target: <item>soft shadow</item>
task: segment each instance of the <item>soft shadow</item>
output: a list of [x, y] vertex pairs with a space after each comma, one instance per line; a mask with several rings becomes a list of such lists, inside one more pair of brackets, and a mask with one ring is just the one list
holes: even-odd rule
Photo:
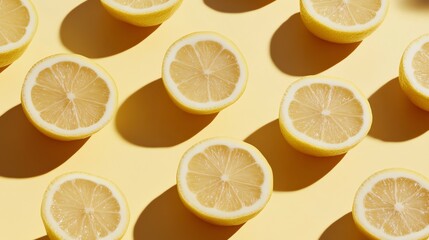
[[1, 73], [11, 65], [6, 65], [8, 66], [0, 67], [0, 73]]
[[285, 73], [291, 75], [296, 76], [315, 75], [328, 69], [336, 64], [345, 58], [350, 54], [358, 47], [360, 43], [346, 44], [335, 44], [320, 39], [313, 35], [307, 30], [302, 21], [299, 13], [296, 13], [280, 26], [274, 34], [271, 40], [270, 52], [272, 60], [278, 68]]
[[238, 13], [250, 11], [258, 9], [263, 7], [275, 1], [276, 0], [204, 0], [204, 3], [211, 8], [217, 11], [229, 13]]
[[384, 141], [395, 142], [406, 141], [417, 137], [429, 130], [429, 113], [417, 107], [409, 100], [400, 87], [398, 77], [389, 81], [374, 93], [369, 99], [373, 115], [373, 123], [369, 135], [373, 137]]
[[56, 168], [62, 164], [72, 156], [83, 146], [87, 139], [68, 142], [64, 142], [51, 139], [42, 134], [30, 124], [23, 112], [21, 105], [17, 105], [2, 115], [0, 117], [0, 176], [12, 178], [25, 178], [32, 177], [44, 174]]
[[238, 231], [242, 225], [238, 226], [226, 227], [218, 226], [207, 223], [199, 219], [188, 210], [184, 206], [179, 198], [176, 185], [175, 185], [155, 199], [145, 208], [139, 217], [134, 227], [134, 240], [153, 240], [176, 239], [198, 240], [202, 239], [209, 240], [223, 240], [228, 239]]
[[120, 21], [114, 18], [104, 9], [99, 0], [87, 0], [75, 8], [66, 16], [61, 25], [60, 35], [62, 43], [70, 50], [75, 53], [83, 55], [92, 58], [98, 58], [110, 56], [124, 51], [136, 45], [149, 36], [157, 27], [140, 28]]
[[121, 136], [130, 142], [137, 145], [147, 147], [170, 147], [181, 143], [189, 139], [206, 127], [215, 118], [216, 114], [208, 115], [196, 115], [187, 113], [178, 108], [172, 101], [168, 95], [165, 89], [161, 79], [159, 79], [145, 86], [130, 96], [119, 108], [116, 119], [116, 126]]
[[404, 7], [409, 8], [410, 8], [413, 10], [425, 10], [429, 9], [429, 1], [427, 0], [399, 0], [401, 5]]
[[293, 191], [308, 187], [326, 175], [329, 171], [335, 167], [344, 156], [344, 155], [329, 157], [313, 157], [302, 153], [296, 150], [287, 143], [281, 133], [278, 120], [274, 120], [259, 129], [248, 137], [247, 137], [245, 141], [253, 145], [259, 149], [266, 158], [272, 168], [274, 177], [274, 190], [281, 191]]
[[345, 215], [330, 225], [323, 233], [319, 239], [320, 240], [335, 240], [339, 239], [356, 240], [370, 240], [364, 234], [360, 232], [358, 228], [355, 225], [351, 212], [350, 212]]
[[46, 234], [45, 236], [35, 239], [36, 240], [50, 240], [48, 236]]

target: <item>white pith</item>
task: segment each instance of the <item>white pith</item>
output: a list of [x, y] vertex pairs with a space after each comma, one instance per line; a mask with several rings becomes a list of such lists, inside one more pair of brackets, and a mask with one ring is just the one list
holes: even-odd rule
[[0, 47], [0, 53], [2, 53], [10, 51], [21, 47], [28, 43], [30, 41], [36, 30], [38, 21], [36, 11], [33, 5], [27, 0], [20, 0], [23, 6], [25, 6], [28, 10], [30, 20], [27, 27], [26, 26], [26, 31], [23, 37], [16, 42], [11, 42], [5, 45], [1, 46]]
[[[247, 69], [245, 61], [240, 52], [236, 50], [237, 48], [233, 43], [218, 34], [209, 32], [200, 32], [188, 35], [174, 43], [168, 50], [164, 59], [163, 68], [163, 79], [169, 90], [176, 99], [178, 101], [182, 104], [190, 108], [202, 110], [219, 108], [228, 105], [236, 100], [244, 90], [247, 78]], [[220, 101], [211, 101], [202, 103], [200, 102], [193, 101], [189, 99], [181, 93], [177, 86], [178, 86], [172, 79], [170, 72], [170, 67], [174, 60], [179, 49], [180, 49], [186, 45], [194, 45], [198, 42], [203, 41], [210, 41], [214, 41], [222, 45], [223, 48], [233, 53], [236, 58], [240, 71], [240, 75], [234, 90], [230, 96]]]
[[411, 86], [417, 91], [421, 93], [425, 96], [429, 96], [429, 88], [424, 87], [421, 83], [418, 82], [414, 74], [414, 69], [412, 65], [415, 54], [419, 51], [423, 45], [429, 42], [429, 35], [424, 35], [411, 43], [405, 51], [403, 59], [403, 67], [406, 77], [410, 83]]
[[112, 8], [120, 10], [120, 11], [135, 15], [146, 14], [163, 11], [164, 10], [169, 8], [176, 4], [179, 0], [170, 0], [167, 2], [157, 5], [152, 6], [147, 8], [134, 8], [129, 6], [123, 5], [119, 3], [114, 0], [100, 0], [102, 1], [106, 4], [112, 7]]
[[[178, 173], [178, 184], [183, 193], [182, 196], [189, 204], [205, 215], [218, 219], [234, 219], [260, 211], [267, 203], [271, 195], [272, 187], [272, 170], [261, 153], [252, 146], [246, 143], [235, 140], [224, 138], [212, 138], [197, 144], [190, 148], [183, 157], [180, 163]], [[193, 156], [204, 151], [208, 147], [215, 145], [225, 145], [232, 149], [234, 148], [243, 149], [249, 152], [261, 168], [264, 175], [264, 182], [260, 185], [261, 193], [260, 199], [256, 201], [253, 205], [247, 207], [245, 206], [238, 210], [229, 212], [224, 211], [214, 208], [210, 208], [203, 205], [197, 200], [196, 195], [188, 187], [186, 177], [188, 173], [188, 165]]]
[[75, 180], [80, 179], [91, 181], [99, 185], [102, 185], [106, 187], [111, 191], [113, 196], [119, 204], [120, 208], [120, 213], [121, 219], [116, 229], [107, 236], [103, 238], [99, 238], [98, 240], [104, 240], [117, 239], [122, 236], [128, 225], [129, 215], [127, 204], [125, 199], [116, 186], [106, 180], [90, 175], [83, 173], [70, 173], [61, 176], [55, 179], [48, 188], [45, 193], [42, 207], [42, 211], [48, 224], [56, 234], [64, 239], [74, 239], [70, 235], [60, 228], [52, 215], [51, 210], [50, 210], [53, 203], [53, 198], [54, 194], [58, 191], [61, 185], [66, 182]]
[[[282, 101], [280, 109], [280, 116], [281, 122], [290, 133], [292, 135], [301, 141], [318, 147], [327, 150], [332, 150], [343, 149], [356, 144], [365, 136], [371, 127], [372, 119], [372, 115], [371, 110], [367, 101], [358, 90], [353, 87], [348, 83], [330, 78], [318, 76], [306, 77], [291, 84], [285, 94]], [[353, 93], [355, 99], [357, 99], [361, 104], [363, 112], [362, 118], [364, 123], [358, 133], [350, 137], [345, 141], [341, 143], [329, 143], [310, 137], [299, 131], [294, 127], [292, 119], [289, 116], [289, 107], [294, 98], [296, 92], [304, 86], [308, 86], [314, 84], [324, 84], [342, 87], [349, 90]]]
[[399, 178], [399, 177], [411, 179], [419, 183], [425, 189], [429, 190], [429, 182], [425, 178], [414, 172], [406, 170], [400, 169], [387, 169], [376, 173], [370, 177], [361, 185], [356, 194], [354, 201], [354, 212], [355, 218], [357, 218], [359, 223], [365, 229], [373, 235], [380, 239], [398, 240], [415, 239], [421, 239], [429, 234], [429, 226], [417, 232], [403, 236], [392, 236], [387, 234], [383, 231], [375, 227], [368, 222], [365, 215], [364, 199], [366, 195], [370, 192], [375, 184], [382, 180], [390, 178]]
[[[387, 11], [388, 0], [381, 0], [381, 5], [374, 18], [368, 22], [364, 24], [359, 24], [348, 26], [342, 25], [332, 21], [328, 18], [317, 13], [313, 7], [312, 0], [301, 0], [305, 8], [309, 13], [312, 17], [316, 19], [324, 25], [329, 27], [337, 31], [346, 32], [354, 32], [363, 31], [371, 28], [379, 24], [383, 19]], [[342, 0], [346, 3], [348, 1]]]
[[[25, 80], [22, 91], [22, 98], [32, 120], [43, 129], [60, 136], [71, 136], [69, 137], [85, 135], [96, 131], [109, 122], [113, 115], [116, 107], [116, 100], [117, 96], [116, 87], [110, 76], [100, 68], [83, 57], [70, 54], [62, 54], [56, 55], [44, 59], [35, 64], [31, 70], [28, 73]], [[41, 118], [40, 113], [33, 104], [31, 94], [32, 89], [36, 84], [37, 77], [41, 71], [52, 66], [52, 64], [67, 61], [73, 62], [81, 66], [87, 67], [93, 70], [100, 78], [104, 80], [110, 92], [106, 105], [106, 110], [104, 114], [97, 123], [87, 127], [82, 127], [72, 130], [63, 129], [53, 124], [47, 122]]]

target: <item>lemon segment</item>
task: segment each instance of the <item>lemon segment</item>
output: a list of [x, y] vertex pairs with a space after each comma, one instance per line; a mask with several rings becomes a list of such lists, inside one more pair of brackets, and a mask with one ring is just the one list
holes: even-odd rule
[[20, 57], [24, 52], [33, 38], [37, 28], [38, 19], [36, 11], [31, 1], [29, 0], [4, 0], [0, 2], [0, 68], [9, 65]]
[[283, 98], [280, 109], [279, 119], [281, 131], [287, 141], [298, 150], [307, 154], [317, 156], [331, 156], [343, 154], [356, 145], [368, 134], [372, 121], [372, 115], [369, 103], [360, 91], [355, 88], [352, 84], [345, 81], [330, 77], [318, 76], [312, 76], [300, 79], [290, 85]]
[[165, 55], [163, 63], [162, 74], [163, 82], [170, 96], [179, 107], [188, 112], [198, 114], [209, 114], [218, 112], [237, 101], [244, 91], [247, 81], [247, 65], [242, 55], [236, 46], [229, 40], [225, 37], [213, 32], [198, 32], [186, 36], [178, 40], [170, 47]]
[[374, 174], [364, 181], [356, 193], [353, 205], [353, 217], [355, 222], [359, 229], [372, 238], [377, 239], [389, 239], [393, 240], [406, 239], [427, 239], [429, 236], [429, 183], [427, 179], [421, 175], [412, 171], [401, 169], [387, 169]]
[[186, 207], [192, 212], [204, 220], [217, 225], [238, 225], [244, 223], [258, 214], [267, 204], [271, 195], [273, 186], [273, 178], [272, 171], [268, 163], [260, 152], [253, 146], [244, 142], [227, 138], [213, 138], [201, 142], [190, 148], [184, 155], [179, 165], [177, 175], [177, 185], [180, 198]]
[[68, 173], [57, 178], [50, 184], [45, 193], [43, 198], [41, 210], [42, 218], [49, 238], [53, 240], [94, 239], [121, 239], [126, 231], [129, 221], [129, 212], [127, 202], [117, 187], [112, 183], [104, 179], [83, 173]]
[[402, 56], [399, 71], [399, 79], [400, 85], [404, 92], [415, 105], [429, 112], [429, 34], [422, 36], [410, 43]]
[[179, 8], [183, 0], [101, 0], [102, 4], [109, 13], [114, 17], [120, 20], [137, 26], [144, 27], [159, 25], [165, 21], [173, 15], [175, 11]]
[[389, 4], [388, 0], [300, 0], [300, 7], [301, 17], [305, 26], [315, 35], [325, 40], [337, 43], [351, 43], [361, 41], [367, 37], [376, 30], [383, 21], [387, 13]]
[[117, 90], [114, 82], [107, 72], [90, 60], [78, 55], [63, 54], [48, 57], [35, 64], [29, 71], [23, 85], [21, 98], [24, 112], [32, 124], [43, 133], [53, 138], [61, 140], [72, 140], [85, 138], [100, 130], [113, 118], [117, 103]]

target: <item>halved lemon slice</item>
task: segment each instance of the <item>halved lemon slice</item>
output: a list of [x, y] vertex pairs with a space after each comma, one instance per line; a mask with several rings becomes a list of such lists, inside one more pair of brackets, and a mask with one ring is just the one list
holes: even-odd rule
[[181, 4], [183, 0], [101, 0], [101, 3], [110, 14], [118, 19], [131, 24], [144, 27], [158, 25], [162, 23], [172, 16], [174, 12], [178, 9]]
[[422, 36], [415, 40], [408, 46], [403, 55], [401, 60], [399, 72], [399, 78], [400, 84], [404, 92], [415, 105], [429, 112], [429, 34]]
[[427, 179], [419, 174], [405, 169], [388, 169], [376, 173], [363, 182], [356, 194], [353, 205], [353, 217], [355, 222], [360, 229], [369, 236], [375, 239], [387, 239], [391, 240], [414, 239], [427, 239], [429, 236], [429, 183]]
[[83, 173], [69, 173], [59, 177], [52, 181], [44, 194], [41, 209], [41, 215], [48, 235], [50, 239], [72, 240], [85, 239], [89, 240], [96, 239], [121, 239], [127, 229], [129, 221], [129, 212], [126, 200], [117, 187], [112, 183], [104, 179]]
[[210, 32], [198, 32], [186, 36], [175, 42], [168, 50], [164, 58], [162, 73], [163, 82], [169, 94], [177, 105], [186, 111], [198, 114], [208, 114], [218, 112], [238, 100], [244, 91], [247, 81], [247, 65], [242, 55], [239, 50], [230, 40], [216, 33]]
[[77, 55], [65, 54], [49, 56], [35, 64], [29, 71], [26, 77], [23, 85], [21, 98], [24, 112], [32, 124], [43, 133], [53, 138], [61, 140], [72, 140], [85, 138], [100, 130], [103, 127], [112, 119], [117, 105], [117, 91], [115, 83], [108, 74], [99, 66], [88, 59]]
[[346, 152], [361, 141], [365, 137], [369, 131], [372, 123], [372, 115], [369, 103], [360, 91], [350, 83], [331, 77], [315, 76], [303, 78], [291, 84], [287, 90], [283, 98], [280, 109], [280, 115], [279, 119], [281, 130], [286, 140], [295, 148], [305, 153], [316, 156], [330, 156], [342, 154]]
[[184, 155], [179, 165], [177, 175], [177, 184], [179, 195], [186, 207], [192, 212], [204, 220], [214, 224], [223, 225], [238, 225], [243, 223], [254, 217], [263, 209], [270, 199], [273, 187], [273, 176], [272, 171], [268, 163], [261, 153], [253, 146], [244, 142], [227, 138], [213, 138], [201, 142], [190, 148]]
[[30, 0], [2, 0], [0, 3], [0, 68], [9, 65], [21, 56], [31, 41], [36, 31], [38, 19], [36, 11]]
[[388, 9], [389, 0], [300, 0], [301, 17], [305, 26], [315, 35], [325, 40], [338, 43], [348, 43], [359, 42], [375, 31], [378, 26], [383, 22]]

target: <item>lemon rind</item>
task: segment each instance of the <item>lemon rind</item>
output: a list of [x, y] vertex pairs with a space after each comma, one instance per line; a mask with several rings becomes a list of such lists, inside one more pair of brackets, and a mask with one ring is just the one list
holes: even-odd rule
[[364, 211], [363, 200], [366, 194], [370, 192], [372, 187], [379, 181], [386, 178], [391, 178], [404, 177], [409, 178], [419, 183], [423, 187], [429, 190], [429, 180], [424, 176], [412, 170], [405, 169], [401, 168], [392, 168], [379, 171], [375, 173], [366, 179], [360, 186], [357, 191], [353, 202], [352, 215], [355, 223], [360, 230], [369, 237], [373, 239], [388, 239], [392, 240], [413, 239], [426, 239], [429, 235], [429, 225], [425, 228], [418, 232], [404, 236], [397, 236], [397, 237], [389, 235], [383, 232], [369, 224], [364, 215]]
[[[271, 168], [269, 164], [259, 150], [253, 146], [242, 141], [224, 137], [215, 137], [197, 143], [187, 150], [180, 161], [177, 173], [177, 186], [180, 199], [189, 210], [204, 220], [212, 224], [228, 226], [233, 225], [239, 225], [249, 220], [258, 214], [268, 203], [271, 197], [273, 186], [273, 176]], [[207, 148], [208, 146], [217, 145], [225, 145], [231, 148], [239, 148], [248, 151], [263, 170], [265, 176], [263, 184], [261, 186], [261, 198], [250, 207], [244, 207], [238, 211], [226, 212], [204, 206], [195, 198], [195, 194], [190, 191], [186, 183], [186, 177], [188, 170], [187, 166], [192, 157], [196, 154]]]

